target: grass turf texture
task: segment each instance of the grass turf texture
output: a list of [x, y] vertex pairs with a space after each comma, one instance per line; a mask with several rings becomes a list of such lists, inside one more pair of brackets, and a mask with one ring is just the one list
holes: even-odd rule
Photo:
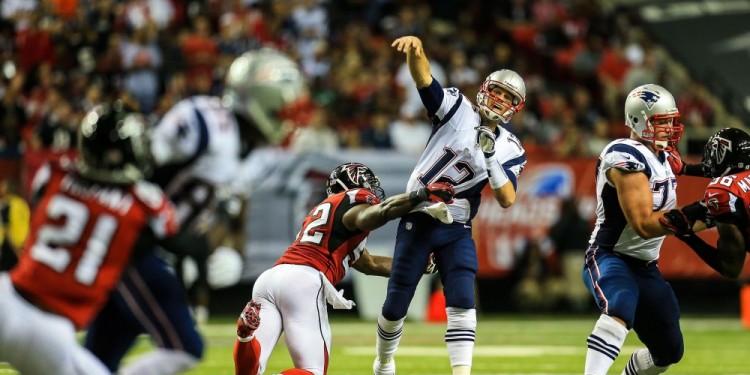
[[[480, 316], [474, 353], [473, 375], [514, 374], [582, 374], [586, 350], [585, 341], [597, 317], [593, 315], [587, 318], [500, 316]], [[683, 374], [750, 375], [750, 331], [741, 327], [739, 318], [683, 317], [682, 324], [685, 340], [685, 354], [683, 360], [669, 369], [668, 374]], [[399, 349], [396, 355], [398, 373], [406, 375], [450, 374], [449, 362], [443, 339], [445, 325], [407, 322]], [[334, 319], [332, 323], [333, 345], [329, 370], [330, 375], [352, 375], [371, 374], [371, 367], [375, 354], [374, 345], [375, 323], [348, 319]], [[201, 328], [207, 344], [207, 349], [203, 362], [188, 374], [197, 375], [215, 375], [234, 374], [232, 352], [235, 328], [234, 322], [227, 319], [217, 319]], [[266, 375], [292, 367], [282, 338], [271, 357]], [[619, 357], [610, 370], [610, 374], [620, 374], [633, 350], [641, 346], [635, 334], [631, 332]], [[151, 344], [147, 337], [142, 337], [129, 360], [139, 352], [150, 350]], [[0, 364], [0, 374], [15, 374], [6, 364]]]

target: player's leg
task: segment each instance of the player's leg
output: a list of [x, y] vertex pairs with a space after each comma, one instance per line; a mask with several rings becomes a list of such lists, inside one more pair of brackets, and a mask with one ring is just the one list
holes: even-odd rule
[[253, 287], [252, 300], [261, 305], [259, 316], [261, 321], [254, 333], [252, 339], [240, 338], [235, 342], [234, 357], [236, 375], [255, 375], [264, 371], [269, 358], [278, 341], [283, 329], [280, 311], [275, 304], [276, 297], [274, 293], [284, 286], [280, 284], [281, 277], [277, 276], [280, 268], [274, 267], [260, 274]]
[[378, 322], [376, 341], [377, 356], [373, 365], [376, 375], [396, 373], [393, 358], [401, 338], [404, 320], [418, 283], [422, 276], [432, 247], [429, 240], [429, 235], [437, 221], [426, 215], [419, 213], [415, 213], [402, 218], [399, 224], [397, 234], [391, 273], [388, 284], [388, 290]]
[[149, 374], [173, 374], [188, 370], [196, 365], [202, 357], [204, 348], [202, 339], [196, 328], [181, 284], [168, 267], [165, 261], [153, 253], [149, 253], [141, 259], [137, 260], [134, 266], [126, 271], [117, 289], [124, 307], [138, 322], [144, 331], [150, 335], [158, 349], [140, 356], [121, 370], [121, 374], [140, 374], [149, 369]]
[[110, 298], [102, 309], [88, 327], [84, 342], [85, 347], [89, 350], [106, 365], [111, 372], [116, 372], [122, 359], [131, 347], [139, 334], [144, 332], [141, 327], [131, 314], [124, 314], [125, 307], [116, 290], [111, 293]]
[[283, 322], [286, 344], [295, 368], [306, 371], [315, 375], [326, 375], [329, 362], [331, 346], [331, 332], [328, 319], [326, 299], [320, 273], [309, 267], [288, 265], [289, 270], [285, 272], [282, 281], [286, 285], [295, 285], [295, 288], [281, 288], [277, 294], [277, 303]]
[[[45, 312], [35, 307], [18, 295], [5, 274], [0, 274], [0, 361], [9, 363], [22, 374], [110, 374], [109, 370], [90, 353], [78, 345], [74, 327], [69, 320], [58, 315]], [[82, 371], [83, 365], [90, 366], [86, 371]]]
[[475, 243], [471, 237], [471, 231], [461, 224], [455, 225], [440, 224], [439, 234], [445, 240], [452, 241], [447, 245], [436, 252], [436, 260], [443, 284], [446, 301], [446, 310], [448, 319], [445, 340], [448, 350], [451, 365], [454, 375], [470, 374], [477, 322], [476, 318], [474, 285], [478, 266]]
[[588, 248], [586, 255], [586, 266], [583, 272], [584, 282], [594, 297], [601, 314], [587, 340], [587, 352], [585, 366], [585, 375], [605, 375], [620, 352], [633, 321], [639, 292], [637, 284], [627, 264], [619, 257], [610, 252], [600, 251], [596, 248]]
[[670, 365], [679, 362], [684, 352], [684, 344], [679, 322], [680, 311], [677, 299], [671, 287], [662, 277], [656, 265], [652, 265], [648, 268], [634, 271], [638, 276], [641, 291], [633, 327], [639, 338], [645, 345], [647, 349], [639, 349], [632, 355], [623, 373], [629, 375], [653, 375], [665, 372]]

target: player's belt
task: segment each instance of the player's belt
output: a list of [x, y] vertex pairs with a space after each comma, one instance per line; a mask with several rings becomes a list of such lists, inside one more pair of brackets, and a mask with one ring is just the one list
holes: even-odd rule
[[635, 267], [642, 268], [647, 268], [654, 267], [658, 264], [658, 259], [647, 261], [648, 260], [643, 260], [627, 255], [617, 252], [613, 252], [613, 254], [622, 259], [628, 264]]

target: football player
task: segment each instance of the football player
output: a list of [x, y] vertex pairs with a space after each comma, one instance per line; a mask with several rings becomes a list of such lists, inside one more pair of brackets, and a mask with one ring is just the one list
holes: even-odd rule
[[646, 348], [636, 350], [630, 359], [623, 374], [657, 374], [666, 371], [669, 366], [681, 360], [683, 353], [683, 339], [679, 324], [680, 310], [673, 290], [663, 277], [657, 265], [660, 248], [665, 236], [672, 232], [659, 221], [666, 212], [676, 206], [676, 178], [666, 158], [666, 152], [672, 151], [682, 135], [683, 127], [678, 121], [680, 116], [672, 94], [661, 86], [646, 84], [633, 89], [626, 98], [624, 107], [625, 123], [631, 130], [630, 138], [617, 139], [607, 145], [601, 153], [596, 169], [597, 219], [585, 254], [584, 283], [594, 298], [601, 314], [587, 340], [587, 353], [585, 363], [585, 374], [605, 375], [620, 352], [628, 332], [633, 328]]
[[[237, 215], [229, 210], [218, 210], [217, 195], [221, 188], [234, 180], [241, 158], [258, 145], [279, 143], [284, 137], [284, 130], [278, 115], [307, 93], [304, 78], [296, 62], [274, 49], [261, 49], [241, 55], [232, 63], [227, 74], [224, 97], [202, 96], [191, 97], [177, 103], [150, 132], [151, 152], [156, 165], [155, 180], [165, 186], [165, 190], [175, 204], [183, 235], [192, 238], [189, 242], [198, 264], [200, 277], [195, 284], [198, 306], [208, 303], [207, 268], [207, 254], [219, 245], [218, 240], [212, 241], [207, 234], [226, 233]], [[123, 279], [110, 301], [90, 327], [85, 345], [114, 372], [140, 332], [149, 333], [158, 349], [141, 356], [119, 371], [124, 374], [172, 374], [184, 371], [198, 363], [203, 353], [203, 342], [196, 328], [181, 282], [163, 258], [153, 252], [137, 261]], [[195, 315], [203, 315], [199, 307]]]
[[75, 166], [51, 165], [40, 170], [34, 180], [34, 188], [39, 190], [39, 202], [32, 216], [31, 233], [17, 266], [9, 273], [0, 273], [0, 361], [7, 361], [23, 374], [110, 374], [109, 370], [87, 350], [78, 345], [75, 331], [86, 327], [100, 309], [136, 250], [148, 248], [157, 240], [170, 248], [164, 241], [177, 231], [175, 210], [160, 188], [142, 180], [149, 166], [147, 144], [145, 140], [146, 122], [142, 115], [127, 112], [118, 101], [113, 104], [95, 107], [84, 118], [79, 131], [78, 147], [79, 159]]
[[396, 239], [392, 272], [389, 279], [387, 295], [378, 322], [376, 345], [377, 353], [373, 366], [375, 375], [394, 374], [396, 370], [393, 358], [400, 340], [405, 317], [421, 275], [417, 266], [424, 263], [433, 251], [445, 294], [448, 321], [445, 338], [453, 374], [470, 374], [476, 326], [476, 319], [474, 283], [478, 265], [475, 244], [472, 238], [471, 220], [476, 214], [480, 203], [481, 193], [488, 180], [497, 201], [502, 208], [510, 207], [516, 199], [517, 180], [526, 163], [525, 151], [518, 139], [499, 124], [508, 122], [524, 106], [526, 91], [524, 80], [515, 72], [507, 69], [495, 71], [487, 77], [478, 93], [476, 106], [455, 88], [444, 89], [439, 82], [432, 77], [429, 62], [420, 39], [414, 36], [404, 36], [391, 43], [399, 51], [405, 53], [410, 72], [433, 124], [432, 134], [407, 184], [407, 191], [413, 192], [436, 182], [447, 182], [454, 186], [457, 195], [448, 208], [455, 222], [446, 226], [417, 210], [401, 219]]
[[[665, 215], [665, 224], [672, 229], [680, 240], [684, 242], [707, 264], [725, 277], [736, 279], [740, 275], [745, 262], [746, 252], [750, 250], [747, 246], [747, 239], [750, 235], [750, 157], [750, 135], [744, 131], [736, 128], [725, 128], [714, 134], [708, 141], [703, 150], [701, 165], [706, 176], [714, 178], [706, 189], [703, 200], [678, 209], [674, 209]], [[715, 247], [708, 244], [695, 234], [695, 221], [703, 221], [708, 227], [716, 225], [719, 233], [719, 239]]]
[[[354, 303], [343, 298], [335, 287], [343, 278], [350, 267], [366, 274], [388, 277], [391, 270], [391, 258], [369, 254], [364, 245], [370, 232], [424, 204], [432, 205], [426, 212], [449, 222], [446, 203], [453, 201], [454, 189], [449, 183], [438, 182], [410, 193], [405, 193], [385, 199], [379, 180], [367, 166], [359, 163], [344, 163], [332, 171], [326, 183], [328, 197], [312, 209], [304, 222], [295, 242], [291, 245], [273, 267], [260, 275], [253, 287], [252, 299], [247, 305], [238, 319], [238, 339], [234, 346], [235, 374], [240, 375], [254, 375], [263, 373], [269, 358], [282, 332], [295, 368], [280, 372], [286, 375], [323, 375], [327, 373], [331, 346], [331, 332], [327, 316], [326, 301], [336, 308], [351, 308]], [[431, 266], [427, 266], [420, 264], [420, 273], [427, 272]]]

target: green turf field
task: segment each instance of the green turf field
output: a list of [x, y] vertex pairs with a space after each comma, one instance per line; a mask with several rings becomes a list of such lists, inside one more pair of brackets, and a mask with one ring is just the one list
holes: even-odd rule
[[[473, 371], [473, 375], [508, 374], [582, 374], [585, 355], [585, 340], [597, 317], [593, 315], [589, 318], [507, 317], [479, 317]], [[681, 321], [685, 338], [685, 355], [682, 362], [672, 367], [668, 374], [710, 374], [723, 375], [750, 374], [750, 331], [742, 328], [738, 318], [704, 318], [686, 317]], [[441, 324], [429, 324], [408, 322], [396, 358], [399, 375], [451, 374], [443, 337], [445, 327]], [[333, 345], [329, 375], [370, 374], [374, 351], [375, 323], [352, 320], [336, 320], [332, 323]], [[204, 362], [189, 374], [214, 375], [233, 374], [232, 348], [234, 337], [234, 323], [215, 322], [202, 327], [208, 348]], [[272, 355], [266, 375], [291, 367], [291, 362], [285, 349], [281, 343]], [[610, 374], [620, 374], [631, 352], [640, 345], [635, 335], [631, 333]], [[138, 351], [148, 350], [151, 346], [145, 337], [139, 342]], [[0, 373], [16, 373], [6, 367], [0, 365]]]

